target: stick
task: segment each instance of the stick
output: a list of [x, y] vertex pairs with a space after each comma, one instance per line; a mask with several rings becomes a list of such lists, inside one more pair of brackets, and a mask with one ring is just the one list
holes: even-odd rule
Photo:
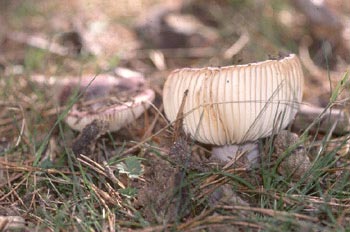
[[293, 124], [293, 127], [297, 130], [303, 130], [307, 128], [312, 122], [319, 118], [320, 118], [319, 124], [318, 124], [316, 129], [321, 132], [326, 133], [334, 125], [335, 125], [333, 133], [337, 135], [341, 135], [346, 133], [350, 131], [350, 121], [349, 116], [343, 110], [339, 109], [329, 109], [325, 110], [325, 108], [309, 105], [302, 104], [299, 111]]
[[16, 42], [26, 44], [32, 47], [33, 47], [49, 51], [51, 53], [61, 56], [65, 56], [69, 55], [69, 50], [65, 47], [53, 42], [51, 42], [41, 37], [37, 36], [35, 36], [20, 32], [7, 32], [7, 38]]
[[249, 41], [250, 39], [249, 35], [247, 31], [244, 31], [241, 35], [239, 39], [229, 48], [226, 50], [223, 56], [226, 59], [230, 59], [235, 55], [239, 53], [246, 45]]

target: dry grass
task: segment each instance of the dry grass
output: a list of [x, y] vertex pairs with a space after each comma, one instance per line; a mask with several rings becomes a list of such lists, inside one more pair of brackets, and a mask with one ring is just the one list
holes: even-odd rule
[[[222, 65], [266, 58], [266, 54], [275, 55], [280, 50], [297, 52], [300, 47], [304, 53], [306, 45], [294, 38], [287, 39], [281, 26], [273, 16], [289, 5], [284, 1], [268, 1], [265, 7], [253, 7], [255, 1], [231, 1], [214, 5], [209, 10], [216, 15], [216, 20], [227, 21], [220, 28], [220, 39], [210, 47], [203, 49], [194, 48], [164, 49], [155, 54], [153, 49], [138, 49], [139, 43], [131, 29], [135, 16], [145, 11], [153, 1], [124, 1], [130, 11], [125, 11], [114, 3], [98, 4], [90, 0], [88, 5], [79, 0], [39, 4], [34, 1], [7, 1], [3, 10], [9, 29], [35, 34], [55, 40], [56, 33], [69, 28], [69, 22], [81, 23], [76, 17], [86, 20], [109, 18], [118, 25], [114, 27], [121, 35], [114, 41], [106, 41], [106, 46], [113, 46], [112, 52], [99, 55], [62, 56], [11, 41], [2, 41], [2, 35], [0, 31], [0, 119], [0, 229], [15, 229], [27, 231], [60, 230], [85, 231], [286, 231], [350, 231], [350, 182], [349, 153], [338, 155], [348, 142], [347, 136], [330, 150], [326, 146], [336, 136], [332, 134], [332, 128], [325, 134], [317, 133], [318, 117], [306, 131], [300, 132], [300, 143], [306, 143], [305, 148], [311, 160], [310, 170], [299, 181], [280, 174], [276, 163], [262, 162], [261, 166], [250, 168], [238, 162], [224, 168], [210, 159], [210, 146], [196, 143], [182, 134], [178, 126], [169, 124], [163, 115], [161, 102], [162, 86], [166, 76], [172, 69], [185, 66]], [[139, 120], [116, 133], [108, 133], [98, 140], [93, 156], [75, 156], [71, 149], [72, 143], [78, 134], [67, 127], [63, 121], [70, 106], [58, 107], [55, 101], [55, 89], [32, 82], [30, 77], [36, 74], [66, 76], [111, 71], [116, 64], [144, 72], [149, 83], [158, 95], [154, 104]], [[322, 93], [321, 103], [327, 101], [329, 107], [347, 104], [348, 75], [338, 70], [330, 74], [338, 76], [327, 96]], [[273, 137], [262, 140], [259, 146], [270, 159], [273, 154]], [[321, 94], [313, 83], [307, 81], [307, 99], [314, 102]], [[224, 51], [231, 50], [237, 40], [242, 42], [242, 37], [246, 38], [232, 59], [221, 55]], [[330, 84], [328, 78], [319, 78], [324, 89]], [[322, 69], [319, 73], [306, 72], [306, 78], [325, 73]], [[292, 147], [285, 151], [286, 155], [294, 151]], [[247, 32], [252, 42], [247, 42]], [[80, 9], [76, 16], [73, 9]], [[91, 9], [97, 10], [90, 14]]]

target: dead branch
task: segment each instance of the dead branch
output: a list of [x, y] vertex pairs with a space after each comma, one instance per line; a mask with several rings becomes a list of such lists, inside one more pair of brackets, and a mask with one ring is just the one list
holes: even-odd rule
[[[350, 139], [349, 135], [345, 135], [340, 137], [339, 137], [326, 141], [322, 140], [320, 141], [313, 141], [307, 146], [310, 147], [320, 149], [324, 149], [325, 153], [330, 153], [336, 151], [337, 154], [341, 157], [347, 157], [345, 156], [349, 153], [350, 147]], [[337, 167], [332, 169], [327, 169], [327, 171], [338, 171], [342, 169]]]
[[167, 69], [167, 65], [166, 64], [164, 55], [161, 51], [157, 50], [151, 50], [149, 54], [150, 59], [158, 70], [163, 71]]
[[54, 42], [49, 41], [46, 39], [39, 36], [35, 36], [31, 35], [21, 32], [7, 32], [6, 35], [7, 38], [16, 42], [25, 44], [32, 47], [40, 49], [45, 50], [56, 55], [63, 56], [67, 56], [70, 54], [69, 49]]
[[318, 218], [305, 215], [297, 213], [292, 213], [284, 211], [279, 211], [277, 210], [260, 208], [247, 206], [243, 206], [237, 205], [233, 206], [225, 205], [221, 205], [223, 206], [218, 206], [218, 208], [229, 210], [249, 211], [251, 212], [258, 213], [259, 213], [273, 217], [293, 217], [298, 219], [303, 220], [314, 222], [318, 222], [319, 220]]
[[[310, 56], [309, 50], [308, 46], [309, 48], [310, 41], [307, 40], [309, 39], [304, 38], [301, 43], [301, 44], [299, 48], [299, 55], [302, 62], [304, 66], [312, 76], [319, 78], [330, 79], [334, 81], [338, 81], [341, 80], [342, 76], [343, 76], [345, 71], [344, 72], [332, 71], [326, 70], [316, 65]], [[329, 86], [325, 84], [322, 88], [328, 89]]]
[[307, 19], [308, 24], [309, 24], [314, 35], [318, 38], [322, 39], [326, 39], [330, 41], [334, 44], [339, 43], [342, 39], [343, 24], [339, 16], [332, 11], [322, 2], [316, 3], [315, 1], [307, 0], [290, 0], [291, 4], [295, 6], [295, 8], [299, 10]]
[[25, 219], [19, 216], [0, 216], [0, 230], [3, 231], [21, 230], [25, 230], [23, 229], [27, 226], [26, 225]]
[[323, 133], [329, 132], [330, 128], [334, 126], [334, 130], [333, 133], [337, 135], [341, 135], [345, 133], [350, 131], [350, 121], [349, 117], [343, 110], [339, 109], [335, 109], [331, 108], [327, 109], [320, 107], [310, 105], [302, 104], [299, 111], [293, 124], [294, 129], [299, 130], [304, 130], [312, 123], [316, 120], [319, 120], [319, 123], [317, 124], [317, 128], [313, 128]]
[[298, 0], [290, 0], [289, 2], [302, 14], [304, 15], [306, 19], [305, 22], [308, 28], [311, 33], [310, 34], [314, 39], [324, 41], [324, 40], [328, 41], [331, 45], [333, 51], [339, 56], [346, 61], [349, 61], [349, 53], [350, 49], [349, 42], [349, 35], [350, 25], [345, 14], [341, 11], [336, 11], [330, 7], [331, 3], [327, 3], [326, 1]]
[[319, 3], [316, 3], [316, 1], [304, 0], [292, 0], [291, 3], [299, 10], [309, 19], [311, 24], [313, 24], [334, 29], [341, 29], [342, 25], [341, 21], [337, 15], [333, 12], [325, 5], [323, 1], [319, 1]]
[[247, 31], [244, 31], [241, 35], [240, 37], [231, 47], [226, 50], [223, 56], [226, 59], [230, 59], [235, 55], [241, 51], [246, 45], [249, 41], [250, 39], [249, 35]]
[[[167, 58], [205, 58], [212, 57], [218, 54], [220, 54], [220, 50], [210, 47], [203, 47], [195, 48], [197, 47], [192, 47], [190, 48], [174, 48], [158, 49], [156, 50], [162, 53], [163, 53], [164, 57]], [[120, 58], [121, 60], [140, 59], [148, 59], [150, 58], [149, 53], [155, 50], [149, 49], [136, 49], [138, 50], [133, 50], [128, 52], [128, 53], [121, 54]]]

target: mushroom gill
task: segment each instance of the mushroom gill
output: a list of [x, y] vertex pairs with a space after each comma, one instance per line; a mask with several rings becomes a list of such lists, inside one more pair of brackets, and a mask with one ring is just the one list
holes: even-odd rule
[[189, 90], [183, 110], [183, 125], [185, 132], [190, 134], [196, 140], [203, 143], [219, 145], [230, 144], [238, 144], [268, 136], [286, 127], [295, 116], [302, 98], [303, 86], [303, 75], [300, 61], [296, 55], [292, 54], [280, 60], [269, 60], [250, 64], [230, 66], [218, 68], [214, 67], [200, 68], [186, 68], [173, 71], [168, 77], [163, 90], [163, 100], [165, 113], [168, 119], [173, 122], [177, 116], [185, 91]]

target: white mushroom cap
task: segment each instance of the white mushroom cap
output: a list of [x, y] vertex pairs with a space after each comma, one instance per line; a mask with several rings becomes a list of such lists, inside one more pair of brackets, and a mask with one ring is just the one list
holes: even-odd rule
[[230, 66], [218, 68], [213, 67], [203, 68], [186, 68], [173, 71], [168, 77], [163, 90], [163, 99], [165, 114], [170, 121], [175, 121], [186, 89], [188, 93], [183, 109], [184, 116], [183, 121], [183, 127], [185, 132], [190, 134], [196, 140], [203, 143], [219, 145], [230, 144], [237, 144], [249, 141], [253, 141], [270, 135], [275, 132], [286, 127], [295, 116], [302, 98], [303, 86], [303, 76], [301, 64], [296, 55], [292, 54], [280, 60], [271, 60], [243, 65]]
[[[65, 95], [71, 94], [77, 86], [79, 91], [83, 91], [84, 97], [72, 106], [65, 119], [65, 122], [74, 130], [82, 131], [85, 127], [96, 119], [107, 124], [107, 130], [112, 131], [117, 131], [122, 127], [132, 122], [137, 118], [148, 108], [155, 97], [155, 94], [153, 90], [143, 86], [144, 82], [139, 79], [131, 79], [118, 78], [108, 75], [100, 75], [96, 76], [83, 76], [79, 82], [73, 81], [67, 84], [62, 90], [62, 94]], [[60, 96], [60, 98], [67, 98], [67, 96]]]

